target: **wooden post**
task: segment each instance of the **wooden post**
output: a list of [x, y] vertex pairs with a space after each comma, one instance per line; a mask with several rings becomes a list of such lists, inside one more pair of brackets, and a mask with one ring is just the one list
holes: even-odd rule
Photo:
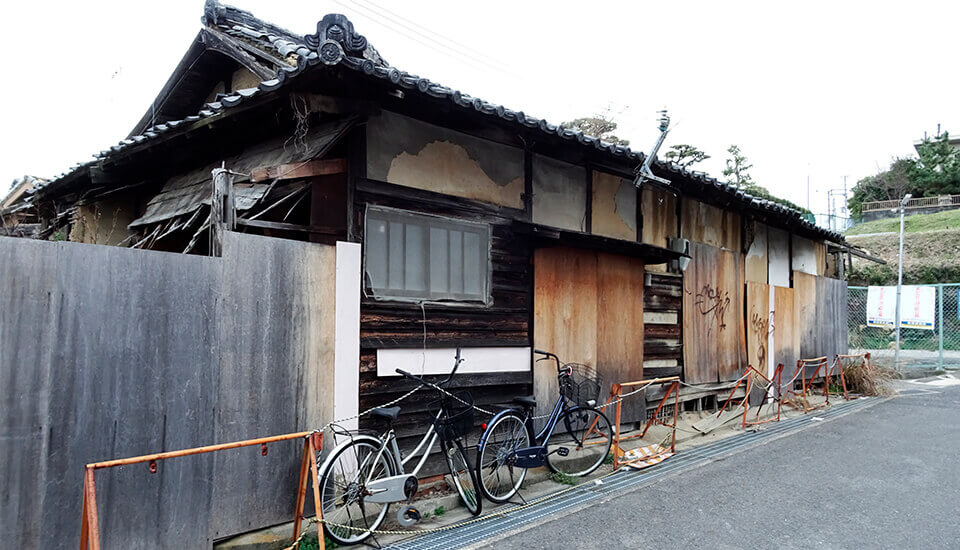
[[87, 465], [84, 475], [84, 483], [83, 516], [81, 539], [81, 550], [100, 550], [98, 518], [95, 488], [94, 468]]
[[322, 446], [322, 433], [317, 434], [312, 434], [308, 438], [310, 467], [312, 472], [314, 501], [315, 501], [315, 512], [317, 521], [318, 539], [318, 550], [326, 550], [323, 526], [321, 522], [323, 518], [322, 505], [319, 486], [320, 483], [316, 458], [318, 448]]
[[297, 499], [295, 507], [295, 514], [293, 536], [293, 540], [297, 540], [300, 535], [303, 515], [307, 481], [310, 470], [309, 469], [310, 462], [309, 457], [310, 445], [309, 438], [306, 438], [304, 443], [297, 494]]
[[232, 181], [233, 175], [223, 166], [212, 171], [212, 191], [210, 211], [210, 255], [220, 257], [222, 253], [223, 232], [235, 229], [236, 221], [236, 212]]

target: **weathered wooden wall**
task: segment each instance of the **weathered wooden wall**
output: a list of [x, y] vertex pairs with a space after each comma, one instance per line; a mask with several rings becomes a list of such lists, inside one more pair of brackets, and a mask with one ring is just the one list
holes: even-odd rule
[[[412, 389], [411, 382], [393, 377], [378, 377], [376, 349], [405, 349], [465, 347], [530, 347], [529, 325], [532, 308], [532, 271], [529, 238], [514, 229], [513, 221], [520, 211], [475, 201], [453, 198], [438, 193], [404, 188], [367, 179], [359, 184], [355, 197], [355, 224], [362, 242], [366, 204], [387, 206], [410, 211], [486, 223], [491, 226], [491, 303], [487, 306], [478, 305], [429, 303], [422, 306], [411, 302], [382, 301], [369, 297], [362, 300], [361, 315], [360, 410], [385, 403]], [[532, 373], [519, 372], [458, 375], [451, 387], [468, 389], [479, 406], [508, 402], [515, 396], [532, 394]], [[401, 433], [403, 447], [417, 441], [430, 416], [429, 401], [437, 397], [430, 392], [422, 392], [403, 404], [401, 425], [407, 426], [408, 432]], [[361, 419], [360, 428], [374, 428], [378, 423], [366, 417]], [[430, 463], [425, 473], [438, 473], [443, 463]], [[477, 415], [477, 424], [486, 420]]]
[[691, 241], [731, 250], [739, 251], [741, 247], [740, 233], [741, 229], [741, 219], [739, 214], [731, 210], [725, 210], [709, 204], [685, 197], [682, 202], [682, 236]]
[[691, 261], [684, 275], [683, 310], [684, 377], [688, 383], [708, 383], [735, 379], [741, 371], [741, 349], [744, 342], [743, 289], [740, 254], [697, 242], [690, 242]]
[[[539, 249], [535, 251], [534, 347], [556, 353], [562, 361], [580, 363], [596, 368], [603, 380], [601, 398], [608, 396], [611, 383], [638, 380], [643, 377], [644, 322], [643, 317], [643, 264], [635, 259], [592, 251], [557, 247]], [[557, 397], [556, 366], [554, 362], [541, 361], [534, 366], [534, 388], [538, 403], [538, 414], [548, 414]], [[641, 398], [624, 403], [624, 421], [638, 420], [645, 415], [645, 403]]]
[[[331, 417], [332, 398], [316, 391], [332, 378], [332, 287], [317, 286], [318, 274], [334, 270], [334, 247], [227, 233], [222, 259], [90, 245], [0, 238], [0, 436], [5, 446], [0, 466], [0, 525], [10, 548], [52, 548], [70, 545], [79, 535], [83, 465], [89, 462], [307, 429]], [[97, 478], [102, 540], [105, 548], [138, 547], [187, 548], [208, 547], [215, 538], [289, 520], [292, 516], [300, 451], [298, 442], [272, 445], [266, 458], [255, 448], [161, 462], [158, 473], [150, 476], [145, 465], [99, 471]], [[311, 389], [306, 381], [320, 382]]]
[[767, 226], [758, 222], [752, 222], [748, 232], [749, 239], [748, 246], [744, 259], [745, 269], [745, 281], [768, 284], [768, 270], [769, 258], [767, 249], [768, 245], [767, 230]]
[[770, 325], [769, 285], [747, 281], [746, 286], [746, 313], [747, 363], [753, 366], [763, 373], [767, 373], [768, 351], [768, 340]]
[[644, 377], [653, 377], [677, 376], [682, 374], [683, 347], [681, 339], [681, 313], [683, 290], [683, 278], [679, 275], [660, 273], [647, 273], [644, 291]]

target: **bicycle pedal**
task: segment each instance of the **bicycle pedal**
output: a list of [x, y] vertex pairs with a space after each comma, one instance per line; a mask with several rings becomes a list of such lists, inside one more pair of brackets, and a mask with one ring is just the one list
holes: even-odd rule
[[396, 515], [396, 519], [399, 524], [404, 527], [409, 527], [417, 523], [422, 517], [419, 511], [414, 506], [404, 506], [403, 508], [399, 509]]

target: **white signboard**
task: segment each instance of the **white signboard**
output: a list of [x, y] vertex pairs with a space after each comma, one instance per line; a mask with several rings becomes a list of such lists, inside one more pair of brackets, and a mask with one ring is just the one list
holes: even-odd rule
[[[934, 330], [936, 291], [934, 286], [902, 286], [901, 303], [901, 327]], [[876, 287], [872, 286], [868, 288], [866, 318], [868, 326], [878, 327], [893, 328], [895, 323], [896, 287], [892, 286]]]

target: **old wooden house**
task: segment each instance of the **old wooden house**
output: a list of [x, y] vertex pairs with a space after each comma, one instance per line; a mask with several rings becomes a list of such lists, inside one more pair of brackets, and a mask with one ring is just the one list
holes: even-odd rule
[[[258, 19], [246, 11], [207, 1], [201, 30], [162, 90], [127, 137], [92, 160], [41, 184], [13, 206], [38, 218], [37, 237], [196, 255], [217, 255], [220, 231], [323, 244], [358, 243], [354, 272], [359, 319], [336, 319], [357, 329], [338, 332], [336, 355], [349, 372], [336, 380], [336, 416], [390, 401], [412, 386], [393, 374], [396, 367], [437, 375], [450, 370], [454, 347], [463, 347], [466, 361], [455, 385], [469, 387], [480, 405], [506, 402], [513, 396], [535, 394], [543, 407], [553, 399], [556, 373], [553, 365], [533, 362], [532, 348], [554, 350], [563, 360], [595, 365], [606, 384], [676, 374], [692, 385], [681, 393], [689, 408], [710, 404], [722, 383], [738, 378], [748, 363], [770, 372], [776, 364], [846, 351], [846, 290], [842, 265], [852, 250], [840, 235], [815, 226], [794, 210], [746, 194], [710, 176], [656, 160], [652, 170], [670, 185], [635, 185], [635, 172], [645, 155], [481, 99], [391, 66], [342, 14], [322, 17], [314, 33], [303, 37]], [[426, 420], [428, 397], [412, 398], [403, 410], [408, 421]], [[639, 398], [628, 405], [627, 420], [645, 419], [648, 404]], [[417, 433], [418, 423], [406, 422], [405, 433]]]
[[[644, 155], [471, 96], [391, 66], [343, 15], [327, 15], [312, 35], [298, 36], [233, 7], [207, 2], [201, 30], [166, 85], [128, 137], [93, 160], [43, 184], [28, 199], [42, 223], [41, 236], [62, 235], [68, 240], [208, 255], [213, 169], [223, 165], [231, 174], [229, 230], [313, 242], [349, 241], [363, 245], [358, 399], [361, 409], [389, 399], [409, 385], [391, 376], [395, 367], [421, 367], [436, 375], [450, 368], [451, 348], [464, 346], [467, 362], [461, 384], [473, 387], [481, 404], [528, 392], [548, 399], [554, 372], [531, 365], [531, 347], [553, 350], [566, 360], [595, 365], [608, 382], [681, 374], [688, 383], [707, 384], [737, 379], [746, 363], [763, 366], [844, 351], [845, 290], [840, 280], [847, 246], [841, 236], [813, 225], [794, 210], [747, 195], [709, 176], [658, 161], [653, 170], [671, 185], [635, 187], [634, 174]], [[702, 398], [710, 392], [684, 391], [685, 398]]]

